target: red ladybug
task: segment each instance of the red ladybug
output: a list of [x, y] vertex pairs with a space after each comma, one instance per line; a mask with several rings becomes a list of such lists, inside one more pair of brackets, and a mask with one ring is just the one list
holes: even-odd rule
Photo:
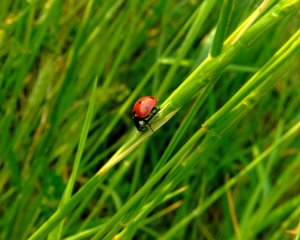
[[146, 130], [146, 125], [148, 125], [152, 131], [153, 131], [149, 122], [157, 113], [159, 109], [155, 106], [158, 100], [158, 99], [152, 96], [146, 96], [137, 100], [133, 108], [133, 117], [134, 123], [138, 131], [143, 132]]

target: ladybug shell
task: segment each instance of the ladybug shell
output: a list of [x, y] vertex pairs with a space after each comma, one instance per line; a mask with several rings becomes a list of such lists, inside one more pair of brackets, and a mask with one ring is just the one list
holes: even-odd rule
[[134, 103], [133, 112], [134, 116], [141, 118], [144, 118], [148, 116], [149, 115], [156, 104], [158, 100], [158, 99], [152, 96], [146, 96], [137, 100], [135, 104]]

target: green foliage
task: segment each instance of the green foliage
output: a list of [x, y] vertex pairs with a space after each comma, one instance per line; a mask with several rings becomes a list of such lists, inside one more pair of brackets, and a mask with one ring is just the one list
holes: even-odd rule
[[[135, 0], [99, 1], [17, 1], [3, 1], [0, 11], [0, 239], [238, 239], [299, 239], [300, 188], [300, 76], [299, 71], [300, 57], [299, 0], [227, 1], [206, 0], [202, 1], [139, 1]], [[137, 132], [131, 118], [132, 107], [136, 99], [146, 95], [158, 96], [160, 111], [151, 121], [152, 130], [141, 133]]]

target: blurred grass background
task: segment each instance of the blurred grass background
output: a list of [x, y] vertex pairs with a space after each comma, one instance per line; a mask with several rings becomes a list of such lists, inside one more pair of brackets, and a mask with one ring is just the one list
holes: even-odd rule
[[[73, 192], [79, 190], [131, 136], [137, 135], [131, 117], [132, 106], [137, 98], [147, 95], [157, 96], [161, 104], [209, 54], [212, 45], [222, 6], [221, 1], [174, 0], [128, 1], [78, 1], [70, 0], [26, 1], [1, 1], [0, 8], [0, 234], [0, 239], [26, 239], [51, 217], [64, 201], [63, 195], [73, 170], [76, 155], [80, 162]], [[298, 54], [289, 64], [284, 75], [271, 91], [265, 92], [263, 97], [243, 119], [222, 137], [213, 152], [199, 158], [197, 167], [189, 169], [173, 191], [166, 197], [132, 229], [131, 225], [138, 213], [156, 198], [149, 192], [118, 221], [114, 234], [124, 229], [115, 239], [158, 239], [186, 218], [187, 223], [175, 228], [176, 234], [164, 239], [294, 239], [298, 231], [288, 232], [298, 227], [300, 211], [300, 150], [299, 131], [295, 139], [284, 141], [280, 148], [273, 148], [266, 158], [240, 179], [209, 206], [203, 213], [188, 219], [216, 190], [225, 186], [229, 178], [235, 176], [268, 148], [280, 140], [289, 129], [300, 122], [300, 58]], [[163, 126], [142, 144], [128, 154], [121, 164], [114, 166], [93, 193], [87, 195], [71, 213], [67, 215], [59, 233], [52, 232], [47, 239], [91, 239], [151, 177], [176, 131], [193, 106], [194, 99], [188, 102]], [[190, 120], [181, 136], [176, 136], [178, 143], [169, 158], [181, 149], [205, 121], [227, 102], [274, 54], [300, 28], [299, 1], [294, 0], [295, 10], [283, 17], [250, 46], [241, 51], [224, 70], [201, 107]], [[235, 1], [228, 27], [227, 37], [262, 4], [268, 4], [266, 11], [272, 11], [271, 7], [281, 1], [242, 1]], [[90, 123], [84, 123], [92, 95], [95, 100], [90, 110]], [[151, 191], [164, 189], [159, 184], [168, 177], [163, 176]], [[79, 141], [85, 138], [81, 157]], [[85, 128], [87, 136], [81, 138]], [[97, 86], [92, 87], [96, 78]]]

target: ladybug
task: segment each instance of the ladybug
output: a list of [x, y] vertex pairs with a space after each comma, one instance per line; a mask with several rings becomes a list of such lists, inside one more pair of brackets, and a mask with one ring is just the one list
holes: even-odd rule
[[155, 107], [156, 103], [157, 103], [158, 99], [152, 96], [144, 96], [136, 101], [133, 108], [133, 120], [136, 127], [138, 131], [143, 132], [146, 130], [146, 125], [148, 125], [152, 131], [153, 131], [149, 122], [157, 113], [159, 109], [160, 108]]

